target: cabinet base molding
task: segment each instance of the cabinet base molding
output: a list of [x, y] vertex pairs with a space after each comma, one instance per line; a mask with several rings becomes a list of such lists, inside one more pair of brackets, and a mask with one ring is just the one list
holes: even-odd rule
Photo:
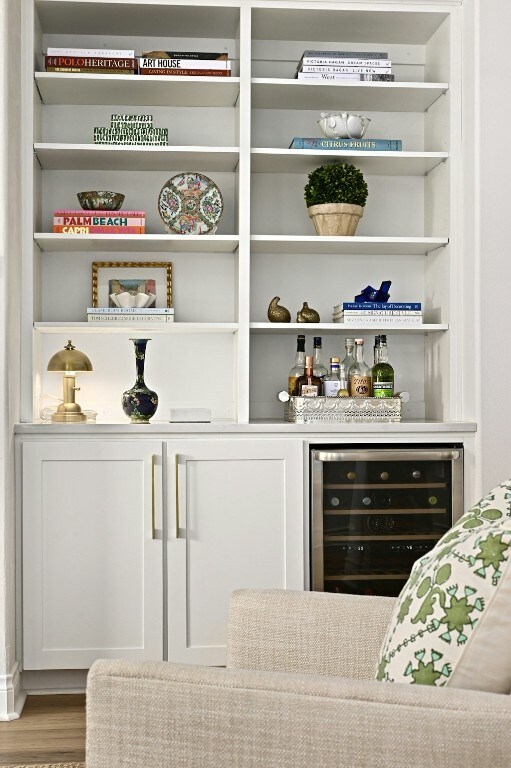
[[0, 675], [0, 721], [8, 721], [17, 719], [20, 717], [26, 698], [26, 692], [22, 689], [20, 669], [18, 663], [16, 662], [10, 674], [4, 675]]
[[22, 672], [22, 683], [24, 691], [27, 695], [73, 694], [85, 692], [86, 686], [86, 682], [88, 670], [27, 670]]

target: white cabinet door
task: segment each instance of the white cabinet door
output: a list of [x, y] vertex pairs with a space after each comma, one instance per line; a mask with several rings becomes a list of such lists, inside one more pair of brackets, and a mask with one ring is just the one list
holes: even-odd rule
[[162, 443], [155, 441], [78, 441], [64, 439], [57, 441], [24, 442], [22, 454], [23, 623], [24, 669], [67, 669], [88, 668], [96, 658], [161, 659], [163, 648], [163, 587], [161, 515], [162, 505]]
[[168, 635], [169, 660], [214, 665], [225, 664], [229, 593], [238, 588], [277, 588], [304, 589], [304, 540], [302, 444], [300, 440], [271, 439], [251, 440], [222, 439], [212, 440], [168, 442], [169, 485], [168, 558]]

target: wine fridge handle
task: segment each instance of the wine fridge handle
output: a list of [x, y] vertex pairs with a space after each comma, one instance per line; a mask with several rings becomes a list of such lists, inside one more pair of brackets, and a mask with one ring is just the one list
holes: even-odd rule
[[397, 450], [384, 450], [350, 451], [326, 451], [320, 450], [312, 451], [312, 455], [314, 460], [322, 462], [347, 461], [375, 461], [379, 460], [396, 461], [429, 461], [438, 460], [451, 461], [460, 460], [462, 456], [461, 450], [412, 450], [403, 451]]

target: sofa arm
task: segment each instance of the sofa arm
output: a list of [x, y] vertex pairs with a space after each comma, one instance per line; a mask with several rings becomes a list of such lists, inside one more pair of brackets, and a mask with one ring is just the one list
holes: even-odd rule
[[316, 674], [369, 679], [374, 677], [379, 653], [395, 602], [395, 598], [281, 590], [239, 590], [232, 593], [229, 614], [227, 667]]
[[86, 768], [218, 768], [222, 766], [241, 768], [369, 768], [376, 765], [385, 768], [465, 768], [470, 765], [508, 768], [511, 749], [511, 700], [509, 696], [472, 691], [289, 674], [187, 666], [160, 662], [144, 663], [101, 661], [94, 663], [88, 677]]

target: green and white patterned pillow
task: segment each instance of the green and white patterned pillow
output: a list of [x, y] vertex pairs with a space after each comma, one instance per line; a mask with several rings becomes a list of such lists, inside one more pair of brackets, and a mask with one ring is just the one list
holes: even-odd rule
[[439, 541], [429, 553], [415, 562], [408, 581], [400, 593], [380, 654], [376, 677], [383, 681], [474, 689], [503, 693], [511, 693], [511, 519], [511, 478], [498, 486], [465, 514]]

